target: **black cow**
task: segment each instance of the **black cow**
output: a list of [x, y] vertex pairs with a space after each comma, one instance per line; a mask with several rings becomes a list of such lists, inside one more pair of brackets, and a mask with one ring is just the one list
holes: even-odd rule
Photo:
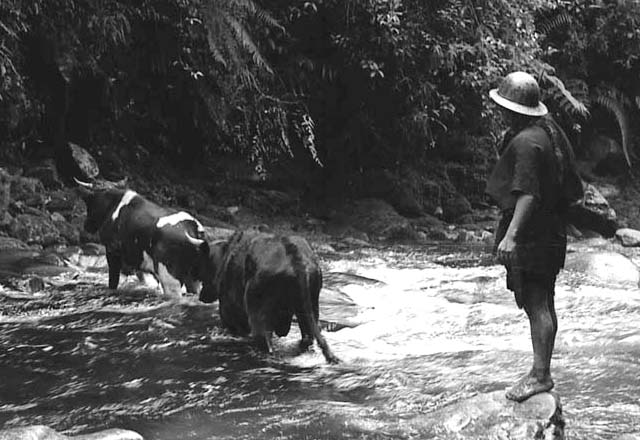
[[272, 352], [272, 334], [287, 336], [295, 313], [302, 336], [300, 347], [304, 352], [316, 339], [328, 363], [338, 363], [338, 359], [331, 351], [318, 326], [319, 310], [319, 295], [322, 285], [322, 273], [316, 257], [305, 238], [294, 236], [280, 236], [254, 231], [236, 232], [229, 240], [213, 243], [210, 248], [211, 273], [214, 279], [205, 280], [199, 299], [207, 303], [219, 299], [219, 309], [223, 325], [233, 332], [244, 336], [249, 335], [264, 343], [268, 352]]
[[109, 288], [117, 289], [120, 273], [146, 272], [153, 274], [160, 283], [165, 295], [180, 296], [182, 284], [188, 292], [197, 293], [199, 281], [204, 278], [203, 274], [209, 263], [209, 246], [204, 237], [204, 228], [194, 217], [183, 211], [178, 212], [157, 205], [131, 190], [110, 188], [96, 191], [82, 190], [87, 207], [85, 226], [86, 232], [99, 234], [100, 241], [105, 245], [109, 272]]

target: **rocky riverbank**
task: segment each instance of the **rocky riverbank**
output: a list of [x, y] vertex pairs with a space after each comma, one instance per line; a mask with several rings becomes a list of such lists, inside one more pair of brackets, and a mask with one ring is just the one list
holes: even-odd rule
[[[342, 248], [381, 245], [400, 242], [419, 244], [440, 243], [444, 246], [476, 246], [483, 249], [491, 248], [498, 211], [485, 203], [482, 197], [482, 176], [453, 163], [433, 168], [430, 179], [410, 170], [399, 178], [384, 170], [366, 173], [359, 177], [358, 191], [349, 191], [344, 197], [319, 200], [289, 189], [285, 185], [252, 180], [248, 167], [233, 161], [222, 162], [204, 172], [186, 175], [141, 153], [133, 155], [127, 165], [118, 155], [99, 152], [98, 160], [80, 146], [69, 144], [79, 171], [87, 179], [101, 178], [105, 174], [112, 179], [127, 178], [127, 186], [159, 204], [190, 211], [206, 226], [214, 239], [216, 229], [227, 230], [250, 227], [304, 235], [320, 246]], [[74, 185], [63, 183], [52, 161], [46, 161], [24, 168], [8, 166], [0, 169], [0, 249], [15, 250], [0, 260], [0, 275], [32, 274], [54, 266], [62, 268], [71, 264], [68, 258], [90, 258], [100, 250], [97, 237], [83, 231], [85, 205]], [[572, 209], [572, 224], [570, 234], [574, 240], [601, 237], [628, 248], [640, 246], [640, 195], [632, 179], [596, 179], [591, 175], [591, 183], [585, 183], [585, 199]], [[42, 285], [40, 281], [28, 283], [30, 290]], [[100, 166], [110, 171], [101, 174]]]

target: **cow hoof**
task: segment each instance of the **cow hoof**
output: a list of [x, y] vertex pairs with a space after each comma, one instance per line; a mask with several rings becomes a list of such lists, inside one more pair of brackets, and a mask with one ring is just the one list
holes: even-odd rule
[[302, 339], [299, 344], [299, 348], [301, 353], [308, 351], [313, 344], [313, 340], [311, 339]]

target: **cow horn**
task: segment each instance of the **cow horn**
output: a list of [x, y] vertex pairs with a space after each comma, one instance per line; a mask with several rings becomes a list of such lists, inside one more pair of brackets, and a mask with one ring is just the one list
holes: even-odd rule
[[94, 184], [92, 183], [84, 182], [74, 177], [74, 181], [79, 185], [86, 188], [92, 189], [94, 188]]
[[185, 234], [190, 243], [194, 245], [195, 246], [201, 246], [204, 242], [204, 240], [195, 238], [191, 236], [188, 232], [185, 232]]

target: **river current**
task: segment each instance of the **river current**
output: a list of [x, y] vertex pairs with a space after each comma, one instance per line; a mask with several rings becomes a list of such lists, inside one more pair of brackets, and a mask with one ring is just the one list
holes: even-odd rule
[[[324, 277], [320, 315], [324, 334], [334, 353], [344, 361], [338, 365], [327, 365], [317, 345], [311, 352], [297, 354], [299, 332], [295, 322], [288, 337], [277, 340], [275, 357], [258, 352], [246, 339], [231, 336], [221, 329], [216, 304], [206, 305], [189, 296], [177, 302], [164, 302], [153, 288], [139, 284], [132, 276], [118, 293], [107, 291], [105, 267], [84, 270], [80, 275], [52, 277], [43, 292], [33, 296], [1, 295], [0, 305], [0, 428], [43, 423], [69, 435], [114, 427], [136, 430], [149, 440], [198, 439], [428, 439], [441, 437], [423, 424], [414, 423], [414, 418], [479, 393], [504, 389], [530, 368], [531, 352], [528, 321], [504, 286], [504, 269], [481, 250], [424, 246], [355, 250], [322, 254]], [[640, 293], [636, 287], [603, 283], [567, 269], [559, 277], [556, 292], [559, 330], [551, 369], [567, 423], [567, 438], [582, 440], [611, 439], [640, 429]]]

